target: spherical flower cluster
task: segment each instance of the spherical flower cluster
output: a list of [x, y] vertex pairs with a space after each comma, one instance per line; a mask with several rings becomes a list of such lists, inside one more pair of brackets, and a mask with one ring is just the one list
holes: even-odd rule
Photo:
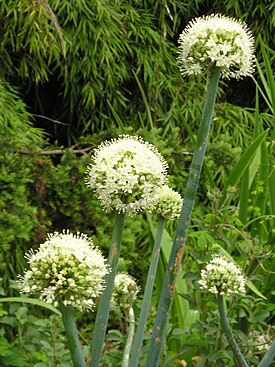
[[163, 158], [154, 146], [144, 141], [139, 137], [124, 135], [117, 139], [107, 142], [102, 143], [96, 150], [92, 158], [93, 162], [88, 168], [88, 177], [86, 181], [87, 185], [95, 191], [100, 201], [103, 208], [107, 211], [115, 210], [121, 212], [133, 214], [141, 210], [150, 208], [154, 199], [156, 188], [166, 183], [167, 179], [167, 164]]
[[24, 275], [18, 279], [19, 288], [22, 293], [36, 294], [41, 299], [57, 307], [59, 300], [66, 306], [70, 305], [80, 310], [87, 309], [92, 309], [94, 305], [94, 299], [102, 293], [105, 285], [104, 277], [109, 270], [104, 258], [99, 250], [93, 246], [92, 240], [83, 234], [72, 235], [71, 233], [63, 231], [63, 233], [57, 233], [49, 234], [47, 240], [41, 244], [36, 252], [32, 251], [25, 255], [28, 261], [30, 269], [25, 271]]
[[174, 219], [179, 217], [182, 205], [183, 200], [180, 194], [168, 186], [166, 185], [165, 185], [157, 189], [156, 193], [156, 197], [152, 211], [153, 213], [166, 219]]
[[207, 264], [205, 269], [201, 271], [201, 279], [198, 283], [202, 286], [199, 288], [206, 289], [212, 293], [222, 295], [222, 296], [240, 293], [245, 293], [245, 279], [240, 270], [234, 263], [229, 261], [226, 257], [217, 255], [216, 254], [208, 264]]
[[128, 274], [124, 272], [119, 272], [121, 273], [117, 273], [114, 282], [114, 287], [112, 299], [111, 304], [112, 309], [115, 309], [116, 307], [120, 307], [124, 308], [128, 306], [135, 300], [140, 289], [136, 283], [135, 279]]
[[192, 74], [199, 74], [204, 72], [213, 64], [221, 69], [221, 76], [224, 78], [240, 78], [243, 76], [248, 76], [252, 74], [254, 70], [255, 59], [254, 52], [254, 41], [251, 31], [247, 28], [246, 24], [233, 18], [226, 17], [220, 14], [211, 14], [213, 15], [196, 18], [190, 22], [182, 33], [179, 38], [179, 58], [183, 75]]

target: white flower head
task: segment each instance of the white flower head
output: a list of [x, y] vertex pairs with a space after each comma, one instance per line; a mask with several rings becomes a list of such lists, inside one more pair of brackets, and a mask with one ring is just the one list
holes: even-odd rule
[[18, 279], [19, 289], [24, 293], [35, 294], [41, 299], [56, 306], [60, 300], [66, 306], [70, 305], [80, 310], [87, 309], [92, 309], [94, 305], [94, 301], [103, 291], [105, 284], [104, 276], [110, 271], [101, 253], [97, 248], [93, 246], [92, 240], [85, 235], [79, 233], [74, 235], [64, 230], [62, 234], [57, 232], [48, 235], [48, 239], [42, 244], [41, 244], [36, 252], [32, 250], [25, 255], [28, 261], [30, 269], [25, 271], [24, 275]]
[[89, 165], [87, 172], [88, 176], [86, 181], [87, 185], [93, 189], [100, 201], [103, 208], [107, 211], [115, 210], [119, 212], [125, 212], [133, 214], [140, 210], [149, 209], [154, 199], [156, 188], [166, 183], [167, 179], [167, 164], [161, 155], [154, 146], [142, 140], [142, 138], [128, 135], [123, 135], [117, 139], [102, 143], [95, 151], [92, 157], [93, 163]]
[[137, 295], [140, 290], [140, 289], [136, 282], [134, 278], [127, 273], [123, 272], [121, 272], [116, 274], [114, 282], [114, 287], [111, 304], [113, 310], [117, 307], [121, 307], [124, 308], [130, 305], [137, 297]]
[[254, 46], [254, 40], [251, 32], [248, 28], [246, 24], [233, 18], [227, 17], [220, 14], [210, 14], [212, 15], [196, 18], [190, 22], [179, 37], [179, 57], [181, 70], [183, 75], [192, 74], [200, 74], [206, 71], [211, 65], [215, 65], [221, 69], [221, 76], [224, 78], [240, 78], [244, 76], [249, 76], [253, 73], [255, 65]]
[[152, 212], [159, 216], [160, 216], [166, 219], [172, 219], [179, 218], [183, 200], [180, 194], [172, 189], [167, 185], [163, 185], [165, 186], [159, 187], [156, 191], [156, 196], [153, 207]]
[[224, 296], [229, 296], [232, 294], [245, 293], [245, 285], [246, 281], [240, 270], [234, 263], [230, 261], [224, 256], [218, 255], [214, 255], [212, 259], [201, 272], [201, 280], [198, 281], [202, 289], [207, 289], [210, 293], [218, 294]]

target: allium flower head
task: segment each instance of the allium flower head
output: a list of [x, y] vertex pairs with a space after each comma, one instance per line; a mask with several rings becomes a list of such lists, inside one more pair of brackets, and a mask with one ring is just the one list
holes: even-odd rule
[[47, 241], [40, 245], [36, 252], [32, 251], [25, 255], [28, 261], [30, 269], [25, 271], [24, 275], [18, 279], [20, 291], [23, 293], [35, 294], [41, 299], [51, 304], [58, 305], [58, 301], [62, 301], [65, 306], [70, 305], [80, 310], [93, 308], [95, 298], [99, 296], [103, 290], [105, 284], [104, 277], [109, 270], [103, 257], [98, 249], [94, 247], [91, 240], [85, 234], [80, 234], [74, 235], [65, 231], [62, 233], [57, 233], [49, 234]]
[[229, 261], [226, 257], [217, 255], [215, 255], [210, 262], [206, 265], [205, 269], [201, 271], [201, 279], [198, 283], [200, 284], [202, 289], [206, 289], [210, 292], [215, 294], [226, 295], [241, 293], [245, 293], [245, 279], [240, 270], [234, 263]]
[[167, 164], [163, 158], [154, 146], [144, 141], [139, 137], [124, 135], [116, 139], [102, 143], [95, 151], [92, 159], [93, 163], [88, 168], [88, 177], [86, 181], [87, 185], [95, 191], [100, 201], [103, 208], [107, 211], [115, 210], [119, 212], [127, 212], [131, 214], [143, 209], [148, 209], [152, 204], [154, 197], [156, 188], [166, 183], [167, 179]]
[[172, 189], [167, 185], [165, 185], [157, 189], [156, 193], [156, 197], [152, 211], [154, 213], [166, 219], [174, 219], [179, 217], [183, 200], [180, 194]]
[[120, 307], [124, 308], [128, 306], [135, 300], [140, 289], [136, 283], [135, 279], [128, 274], [124, 272], [120, 272], [122, 273], [117, 273], [114, 282], [114, 287], [112, 299], [111, 304], [112, 308], [115, 309], [115, 307]]
[[251, 31], [247, 28], [246, 24], [233, 18], [227, 17], [220, 14], [211, 14], [213, 15], [197, 18], [190, 22], [182, 33], [179, 38], [179, 58], [183, 75], [190, 74], [199, 74], [204, 72], [213, 64], [221, 68], [221, 76], [224, 78], [240, 78], [244, 76], [248, 76], [253, 73], [255, 60], [254, 53], [254, 41]]

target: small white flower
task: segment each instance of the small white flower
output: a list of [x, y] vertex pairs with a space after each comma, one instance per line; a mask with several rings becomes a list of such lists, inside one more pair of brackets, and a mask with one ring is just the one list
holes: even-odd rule
[[100, 201], [103, 208], [107, 211], [115, 210], [119, 212], [125, 212], [133, 214], [140, 210], [149, 209], [153, 201], [156, 188], [166, 183], [167, 179], [167, 164], [163, 158], [154, 146], [144, 141], [139, 137], [124, 135], [116, 139], [102, 143], [95, 151], [92, 157], [93, 162], [87, 169], [88, 177], [86, 181], [87, 185], [93, 189]]
[[121, 272], [116, 274], [114, 282], [114, 288], [111, 303], [112, 310], [113, 309], [117, 308], [115, 307], [120, 307], [124, 308], [128, 306], [135, 300], [140, 289], [136, 283], [135, 279], [128, 274], [124, 272]]
[[167, 219], [172, 219], [179, 218], [183, 200], [180, 194], [168, 186], [164, 185], [156, 190], [156, 195], [152, 211], [154, 213], [157, 215]]
[[61, 233], [48, 234], [48, 239], [45, 243], [41, 244], [35, 253], [32, 249], [26, 256], [29, 264], [30, 270], [26, 270], [24, 275], [18, 280], [20, 292], [38, 295], [39, 298], [49, 303], [56, 305], [61, 300], [65, 305], [70, 305], [81, 310], [86, 308], [92, 309], [94, 302], [94, 298], [98, 297], [103, 291], [105, 284], [104, 277], [109, 270], [105, 260], [99, 250], [93, 246], [92, 241], [86, 235], [78, 233], [77, 236], [65, 231]]
[[229, 261], [225, 256], [215, 255], [210, 262], [206, 265], [205, 269], [201, 270], [201, 280], [198, 281], [202, 289], [206, 289], [210, 292], [215, 294], [226, 295], [236, 294], [245, 292], [245, 283], [246, 281], [240, 270], [234, 263]]
[[254, 46], [254, 41], [251, 31], [247, 28], [246, 24], [233, 18], [227, 17], [220, 14], [211, 14], [213, 15], [196, 18], [190, 22], [179, 37], [179, 57], [181, 69], [183, 75], [192, 74], [200, 74], [206, 71], [213, 64], [221, 68], [221, 76], [224, 78], [240, 78], [244, 76], [249, 76], [253, 73], [255, 65]]

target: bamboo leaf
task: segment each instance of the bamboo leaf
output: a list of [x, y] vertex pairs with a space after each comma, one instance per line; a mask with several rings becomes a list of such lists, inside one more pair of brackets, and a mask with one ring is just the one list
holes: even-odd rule
[[116, 121], [118, 126], [122, 133], [125, 133], [125, 127], [122, 121], [117, 113], [111, 104], [109, 100], [107, 100], [108, 106], [109, 106], [114, 117]]
[[145, 106], [148, 118], [151, 129], [152, 134], [153, 138], [154, 145], [156, 145], [156, 138], [155, 138], [153, 122], [150, 107], [148, 101], [146, 97], [145, 92], [142, 86], [136, 73], [133, 70], [133, 73], [137, 83], [142, 96], [143, 101]]

